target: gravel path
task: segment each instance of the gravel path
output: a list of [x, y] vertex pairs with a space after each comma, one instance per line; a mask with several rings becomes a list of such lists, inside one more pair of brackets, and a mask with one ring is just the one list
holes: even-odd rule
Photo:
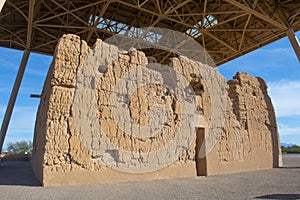
[[0, 199], [56, 199], [103, 199], [107, 200], [114, 199], [205, 199], [300, 199], [300, 153], [293, 155], [284, 155], [283, 159], [284, 167], [275, 169], [216, 176], [179, 179], [138, 182], [128, 183], [89, 185], [79, 186], [49, 187], [44, 187], [38, 186], [38, 182], [34, 178], [30, 169], [29, 163], [16, 162], [8, 163], [3, 163], [0, 169]]

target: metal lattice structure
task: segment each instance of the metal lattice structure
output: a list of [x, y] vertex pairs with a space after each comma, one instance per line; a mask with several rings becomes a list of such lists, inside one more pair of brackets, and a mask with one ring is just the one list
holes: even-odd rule
[[[127, 0], [74, 0], [70, 1], [52, 0], [7, 0], [4, 5], [0, 14], [0, 46], [16, 49], [25, 50], [8, 107], [1, 129], [1, 145], [5, 136], [10, 117], [30, 52], [53, 55], [57, 41], [63, 34], [70, 33], [78, 35], [92, 45], [98, 37], [104, 40], [116, 34], [133, 37], [137, 34], [141, 34], [149, 41], [163, 40], [165, 37], [156, 32], [146, 32], [141, 27], [163, 27], [181, 32], [196, 40], [209, 54], [217, 66], [281, 38], [287, 35], [300, 61], [300, 50], [298, 42], [293, 32], [300, 30], [300, 0], [267, 0], [263, 1], [253, 0]], [[165, 61], [171, 53], [153, 49], [146, 53]]]
[[[300, 2], [295, 0], [276, 1], [276, 0], [257, 1], [241, 0], [219, 0], [215, 1], [207, 0], [125, 0], [121, 1], [111, 0], [89, 1], [81, 0], [71, 1], [49, 0], [24, 1], [18, 0], [7, 0], [0, 16], [0, 46], [23, 50], [27, 48], [34, 52], [51, 55], [53, 54], [57, 40], [65, 33], [72, 33], [78, 35], [92, 45], [97, 38], [105, 39], [115, 34], [131, 35], [141, 27], [163, 27], [182, 32], [192, 37], [203, 46], [213, 59], [217, 66], [285, 36], [289, 27], [296, 31], [300, 30]], [[155, 55], [156, 52], [149, 53]]]

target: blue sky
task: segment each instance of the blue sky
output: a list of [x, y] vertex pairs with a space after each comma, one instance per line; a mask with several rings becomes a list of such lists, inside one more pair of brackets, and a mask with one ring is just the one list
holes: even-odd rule
[[[266, 80], [271, 98], [275, 108], [280, 137], [282, 143], [292, 143], [300, 145], [300, 64], [286, 36], [285, 38], [284, 38], [259, 49], [227, 63], [226, 63], [218, 68], [220, 73], [225, 76], [227, 80], [228, 80], [234, 76], [236, 72], [247, 72], [251, 75], [261, 77]], [[300, 32], [295, 33], [299, 39], [300, 37]]]
[[[300, 65], [287, 38], [284, 38], [280, 40], [220, 66], [218, 69], [221, 74], [225, 76], [227, 80], [231, 79], [237, 72], [247, 72], [252, 75], [261, 77], [266, 80], [269, 87], [269, 93], [275, 107], [280, 135], [282, 143], [292, 143], [300, 145]], [[30, 93], [40, 94], [42, 90], [43, 85], [52, 57], [32, 53], [30, 56], [18, 97], [16, 103], [12, 118], [6, 137], [4, 147], [6, 147], [8, 142], [13, 142], [23, 140], [32, 140], [36, 113], [39, 102], [39, 99], [30, 98]], [[0, 123], [2, 123], [3, 118], [6, 107], [23, 52], [15, 50], [0, 47]], [[300, 39], [300, 31], [296, 34]]]

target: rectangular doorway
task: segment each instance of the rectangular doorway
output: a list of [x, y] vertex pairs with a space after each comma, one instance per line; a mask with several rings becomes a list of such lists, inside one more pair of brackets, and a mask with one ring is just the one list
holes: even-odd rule
[[[207, 166], [205, 144], [205, 129], [203, 128], [196, 128], [196, 149], [195, 158], [196, 166], [197, 176], [207, 176]], [[200, 151], [201, 149], [201, 153]]]

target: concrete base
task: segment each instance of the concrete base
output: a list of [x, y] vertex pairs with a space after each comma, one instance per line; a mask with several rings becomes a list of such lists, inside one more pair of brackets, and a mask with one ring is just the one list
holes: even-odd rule
[[196, 171], [195, 162], [189, 162], [187, 163], [183, 163], [175, 164], [166, 168], [157, 171], [146, 173], [126, 173], [107, 168], [97, 171], [92, 171], [81, 169], [76, 171], [58, 172], [45, 172], [44, 177], [42, 181], [42, 186], [51, 186], [74, 185], [88, 184], [103, 183], [112, 183], [125, 182], [140, 181], [162, 179], [177, 178], [196, 177]]

